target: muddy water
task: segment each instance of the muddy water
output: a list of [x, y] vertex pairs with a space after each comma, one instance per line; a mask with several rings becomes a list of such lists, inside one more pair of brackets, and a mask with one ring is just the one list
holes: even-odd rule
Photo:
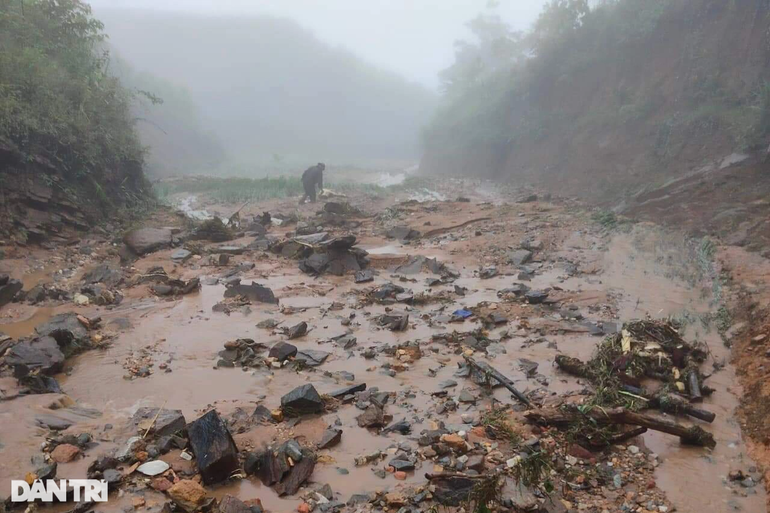
[[[474, 322], [429, 325], [426, 316], [485, 303], [498, 304], [496, 291], [518, 281], [511, 274], [480, 281], [468, 265], [469, 256], [452, 244], [410, 248], [376, 240], [366, 242], [375, 255], [421, 254], [437, 258], [463, 271], [456, 283], [469, 289], [467, 295], [448, 304], [427, 304], [410, 312], [410, 329], [399, 334], [378, 328], [373, 318], [387, 310], [383, 305], [360, 307], [357, 293], [372, 285], [354, 285], [349, 277], [312, 279], [300, 274], [292, 262], [260, 261], [244, 282], [253, 280], [273, 288], [282, 306], [253, 304], [249, 313], [216, 314], [211, 311], [225, 290], [220, 286], [204, 286], [200, 292], [174, 301], [147, 300], [102, 313], [106, 323], [126, 316], [134, 327], [119, 333], [109, 348], [87, 353], [68, 362], [67, 373], [58, 377], [62, 387], [78, 407], [99, 410], [101, 417], [84, 417], [71, 408], [49, 409], [58, 396], [27, 397], [0, 404], [0, 419], [4, 427], [0, 457], [0, 477], [5, 483], [31, 469], [30, 458], [40, 458], [39, 445], [46, 433], [35, 425], [35, 415], [54, 414], [76, 422], [69, 432], [91, 431], [100, 446], [87, 452], [85, 460], [59, 466], [61, 476], [82, 477], [89, 460], [117, 446], [132, 434], [125, 431], [126, 421], [139, 406], [162, 406], [181, 409], [189, 421], [213, 406], [226, 416], [239, 407], [249, 410], [259, 403], [275, 409], [282, 395], [302, 383], [313, 383], [322, 394], [349, 384], [339, 372], [354, 373], [354, 381], [397, 394], [387, 410], [395, 420], [406, 419], [413, 423], [413, 436], [377, 435], [356, 425], [355, 418], [360, 412], [352, 405], [301, 422], [289, 433], [267, 426], [235, 437], [240, 448], [254, 448], [292, 435], [309, 444], [316, 442], [326, 426], [340, 422], [344, 431], [342, 443], [324, 454], [311, 479], [316, 483], [329, 483], [343, 502], [353, 494], [384, 490], [424, 481], [423, 474], [433, 469], [429, 461], [407, 476], [406, 483], [376, 476], [373, 470], [383, 465], [355, 467], [354, 457], [377, 450], [393, 451], [393, 444], [406, 442], [414, 447], [415, 436], [438, 421], [460, 425], [462, 412], [475, 414], [491, 400], [467, 380], [453, 376], [460, 357], [440, 342], [431, 342], [432, 334], [472, 330], [480, 325]], [[582, 233], [567, 238], [528, 285], [536, 288], [557, 287], [590, 320], [624, 321], [649, 315], [655, 318], [707, 313], [713, 308], [707, 276], [699, 276], [692, 259], [674, 259], [685, 251], [652, 229], [643, 227], [641, 232], [617, 235], [609, 242], [599, 235]], [[764, 496], [759, 489], [747, 497], [737, 496], [722, 483], [729, 469], [749, 467], [738, 426], [733, 419], [736, 389], [733, 371], [728, 365], [708, 381], [718, 391], [704, 404], [718, 415], [711, 427], [719, 444], [714, 452], [682, 447], [672, 438], [647, 433], [643, 442], [662, 458], [656, 480], [682, 512], [728, 511], [737, 506], [746, 511], [764, 511]], [[569, 331], [553, 312], [527, 306], [508, 312], [510, 339], [501, 344], [493, 363], [523, 391], [541, 388], [518, 366], [521, 357], [537, 362], [551, 397], [583, 387], [574, 380], [558, 373], [551, 364], [557, 351], [588, 359], [598, 339], [578, 330]], [[305, 337], [292, 341], [300, 349], [319, 349], [333, 353], [317, 371], [215, 368], [218, 353], [228, 339], [252, 338], [269, 346], [285, 337], [255, 327], [258, 322], [273, 317], [287, 326], [306, 320], [312, 331]], [[214, 495], [234, 494], [244, 500], [258, 497], [272, 511], [289, 511], [297, 506], [297, 498], [280, 498], [256, 479], [245, 479], [212, 489]], [[397, 360], [380, 353], [375, 360], [364, 360], [361, 348], [420, 340], [424, 356], [391, 377], [380, 366]], [[462, 405], [454, 413], [439, 415], [431, 393], [439, 390], [439, 382], [452, 379], [458, 382], [448, 393], [455, 398], [464, 387], [476, 391], [482, 399], [477, 407]], [[126, 361], [143, 349], [154, 359], [153, 373], [149, 378], [124, 379]], [[728, 356], [717, 337], [700, 326], [691, 326], [688, 335], [708, 342], [718, 361]], [[353, 351], [343, 351], [327, 339], [352, 331], [359, 344]], [[571, 277], [557, 261], [560, 257], [578, 263], [587, 273]], [[401, 285], [425, 292], [425, 275], [414, 275]], [[493, 395], [498, 401], [511, 402], [510, 394], [498, 388]], [[380, 270], [375, 285], [394, 279], [387, 270]], [[126, 502], [116, 500], [101, 510], [118, 511]], [[173, 452], [163, 458], [180, 467], [185, 464]], [[538, 326], [542, 336], [535, 336], [524, 325]], [[163, 501], [160, 495], [144, 492], [149, 501]], [[280, 310], [288, 306], [301, 310], [288, 315]], [[492, 339], [501, 336], [502, 328], [491, 331]], [[34, 327], [32, 319], [17, 334]], [[169, 365], [170, 373], [159, 369], [161, 362]], [[351, 327], [343, 326], [342, 319], [351, 319]]]

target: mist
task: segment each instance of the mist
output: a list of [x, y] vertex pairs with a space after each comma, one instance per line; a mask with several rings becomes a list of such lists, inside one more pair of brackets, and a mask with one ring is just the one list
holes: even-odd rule
[[[379, 7], [338, 0], [325, 9], [313, 3], [186, 2], [183, 6], [173, 2], [94, 2], [94, 13], [104, 24], [117, 73], [134, 89], [151, 94], [164, 103], [142, 102], [137, 108], [138, 128], [143, 143], [149, 148], [148, 165], [152, 174], [206, 173], [251, 175], [255, 169], [291, 169], [319, 161], [367, 167], [401, 168], [413, 165], [420, 160], [422, 131], [432, 118], [441, 98], [439, 72], [454, 60], [454, 41], [468, 36], [467, 22], [490, 7], [481, 1], [454, 2], [456, 9], [441, 8], [437, 3], [380, 2]], [[495, 7], [495, 11], [510, 18], [512, 25], [526, 26], [537, 16], [539, 2], [511, 2]]]

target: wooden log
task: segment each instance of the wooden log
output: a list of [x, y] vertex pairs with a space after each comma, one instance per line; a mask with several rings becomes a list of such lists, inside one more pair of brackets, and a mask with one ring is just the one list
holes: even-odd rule
[[478, 362], [469, 356], [464, 355], [464, 358], [469, 365], [493, 379], [497, 381], [506, 388], [522, 403], [529, 407], [532, 407], [531, 403], [526, 396], [516, 389], [512, 381], [485, 362]]
[[693, 366], [688, 366], [686, 373], [687, 383], [688, 387], [688, 391], [692, 402], [703, 402], [703, 397], [701, 389], [699, 374], [697, 367]]
[[712, 435], [698, 426], [686, 427], [671, 421], [629, 411], [624, 408], [618, 408], [606, 409], [594, 408], [587, 413], [583, 413], [574, 408], [561, 410], [553, 409], [544, 409], [534, 410], [526, 413], [525, 417], [532, 422], [559, 427], [567, 426], [587, 417], [599, 424], [608, 425], [617, 424], [638, 426], [680, 437], [682, 443], [713, 448], [717, 445]]
[[668, 413], [689, 415], [694, 418], [710, 423], [715, 420], [716, 415], [712, 412], [694, 407], [685, 399], [674, 394], [659, 394], [651, 398], [649, 405], [658, 409], [663, 412]]

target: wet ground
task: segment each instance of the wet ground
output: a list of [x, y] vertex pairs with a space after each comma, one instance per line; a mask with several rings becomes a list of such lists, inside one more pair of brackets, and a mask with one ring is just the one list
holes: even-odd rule
[[[511, 395], [501, 388], [489, 394], [465, 378], [454, 377], [463, 353], [435, 336], [479, 329], [481, 314], [498, 313], [509, 320], [487, 333], [494, 342], [488, 361], [526, 393], [535, 392], [549, 404], [583, 389], [584, 385], [552, 366], [557, 353], [588, 359], [601, 336], [592, 333], [597, 325], [607, 333], [631, 319], [672, 317], [684, 322], [686, 338], [707, 343], [712, 353], [704, 371], [716, 392], [702, 406], [717, 414], [715, 423], [705, 426], [718, 440], [715, 451], [681, 446], [677, 438], [650, 431], [633, 443], [658, 455], [655, 482], [679, 512], [696, 513], [707, 511], [766, 511], [763, 487], [742, 488], [728, 482], [728, 473], [739, 468], [746, 472], [755, 464], [748, 458], [734, 411], [741, 393], [728, 352], [710, 318], [721, 304], [719, 281], [711, 263], [700, 258], [692, 243], [680, 235], [645, 223], [606, 231], [581, 208], [565, 200], [520, 202], [488, 187], [470, 188], [456, 185], [454, 189], [419, 194], [419, 201], [399, 203], [400, 198], [351, 198], [351, 202], [379, 217], [361, 217], [361, 226], [353, 229], [377, 273], [373, 283], [355, 284], [351, 276], [308, 276], [299, 270], [295, 261], [257, 250], [233, 257], [230, 266], [249, 260], [257, 265], [241, 276], [244, 283], [256, 281], [274, 290], [280, 305], [250, 304], [247, 312], [217, 313], [211, 310], [222, 299], [225, 286], [205, 284], [227, 269], [204, 265], [203, 259], [172, 265], [169, 250], [159, 251], [132, 264], [140, 272], [158, 264], [178, 278], [202, 277], [201, 291], [178, 299], [154, 298], [143, 284], [132, 289], [120, 305], [111, 309], [51, 303], [37, 307], [13, 304], [0, 309], [0, 330], [15, 338], [31, 335], [34, 327], [55, 313], [69, 311], [102, 316], [106, 332], [115, 334], [109, 346], [68, 360], [65, 373], [57, 377], [66, 396], [51, 394], [20, 397], [0, 402], [0, 482], [8, 484], [38, 465], [47, 430], [35, 426], [35, 417], [43, 413], [64, 416], [75, 423], [67, 432], [90, 432], [99, 445], [87, 451], [84, 459], [59, 465], [59, 477], [83, 477], [90, 460], [121, 445], [130, 436], [127, 421], [140, 406], [180, 408], [189, 422], [214, 406], [225, 418], [241, 407], [250, 411], [257, 405], [278, 408], [281, 396], [302, 383], [311, 383], [323, 394], [355, 382], [397, 394], [395, 404], [388, 405], [389, 415], [412, 422], [412, 435], [379, 434], [356, 425], [355, 417], [361, 413], [353, 404], [342, 404], [336, 411], [304, 419], [294, 427], [266, 425], [235, 436], [239, 449], [259, 448], [269, 442], [294, 437], [309, 444], [317, 442], [325, 428], [339, 420], [344, 431], [341, 444], [323, 452], [310, 481], [329, 484], [343, 502], [356, 493], [399, 489], [425, 482], [424, 474], [434, 469], [427, 460], [403, 481], [374, 474], [375, 466], [355, 466], [354, 457], [415, 440], [423, 429], [434, 429], [438, 422], [462, 426], [462, 414], [477, 416], [494, 400], [511, 405]], [[216, 362], [225, 342], [247, 337], [270, 346], [286, 337], [277, 331], [257, 328], [258, 322], [275, 318], [284, 327], [307, 321], [311, 331], [293, 342], [299, 349], [318, 349], [333, 353], [321, 367], [297, 371], [287, 368], [217, 368]], [[253, 477], [212, 488], [215, 497], [231, 494], [244, 500], [258, 498], [269, 511], [292, 511], [302, 502], [299, 497], [281, 498]], [[382, 305], [366, 302], [367, 291], [391, 281], [416, 293], [441, 294], [448, 300], [418, 305]], [[461, 274], [455, 282], [428, 287], [429, 273], [398, 275], [392, 269], [415, 254], [435, 258]], [[48, 254], [16, 259], [11, 270], [24, 275], [25, 289], [54, 276], [56, 264]], [[549, 291], [555, 305], [531, 305], [501, 300], [496, 292], [518, 283]], [[418, 341], [423, 357], [404, 365], [381, 351], [373, 360], [363, 357], [366, 349]], [[440, 414], [439, 384], [450, 379], [458, 383], [447, 392], [454, 397], [466, 389], [478, 398], [476, 404], [460, 403], [458, 410]], [[271, 209], [311, 216], [318, 205], [295, 206], [294, 200], [276, 201], [247, 207], [241, 217]], [[527, 267], [532, 277], [519, 279], [520, 271], [506, 256], [527, 240], [540, 243]], [[406, 244], [384, 237], [385, 228], [396, 224], [439, 234]], [[379, 326], [374, 318], [390, 310], [409, 312], [409, 328], [395, 333]], [[126, 363], [141, 354], [153, 363], [150, 377], [135, 377], [126, 372]], [[126, 492], [127, 496], [143, 495], [147, 508], [164, 503], [164, 495], [142, 487]], [[180, 472], [191, 465], [175, 451], [161, 457]], [[461, 308], [472, 308], [476, 315], [462, 322], [446, 322], [448, 315]], [[357, 345], [345, 351], [330, 340], [346, 333], [356, 336]], [[102, 413], [93, 419], [59, 406], [70, 403]], [[85, 261], [71, 279], [102, 258], [115, 258], [107, 250]], [[98, 509], [116, 512], [131, 503], [124, 497]], [[521, 368], [522, 358], [537, 363], [536, 378]], [[188, 201], [184, 207], [197, 215], [210, 206]], [[495, 265], [498, 275], [482, 280], [480, 269]], [[439, 201], [435, 198], [457, 197], [459, 191], [471, 201]], [[282, 225], [269, 231], [280, 235], [294, 228]], [[5, 377], [0, 386], [5, 393], [15, 386]], [[454, 286], [468, 288], [464, 296], [454, 294]], [[42, 268], [24, 274], [33, 261]], [[470, 219], [488, 219], [457, 228]], [[215, 210], [226, 213], [232, 206], [220, 205]]]

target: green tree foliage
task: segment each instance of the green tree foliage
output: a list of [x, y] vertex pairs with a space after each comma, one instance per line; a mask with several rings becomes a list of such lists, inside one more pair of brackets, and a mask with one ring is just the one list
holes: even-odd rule
[[91, 16], [90, 6], [78, 0], [0, 0], [0, 138], [13, 145], [26, 157], [44, 156], [66, 175], [75, 178], [89, 176], [94, 183], [124, 178], [127, 169], [131, 169], [135, 179], [141, 179], [142, 148], [134, 130], [134, 121], [130, 113], [132, 96], [109, 71], [109, 55], [103, 48], [102, 24]]

